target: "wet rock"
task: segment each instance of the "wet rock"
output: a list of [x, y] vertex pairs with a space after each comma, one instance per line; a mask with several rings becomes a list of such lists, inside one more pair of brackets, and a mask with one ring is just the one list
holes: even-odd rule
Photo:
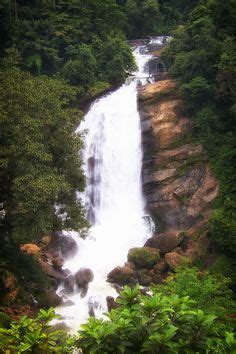
[[88, 306], [88, 313], [90, 317], [95, 317], [95, 313], [94, 309], [93, 304], [89, 303]]
[[64, 287], [66, 292], [68, 293], [72, 293], [74, 291], [75, 279], [73, 275], [71, 274], [67, 276], [64, 282]]
[[55, 268], [59, 268], [59, 269], [63, 266], [64, 262], [63, 258], [62, 257], [58, 255], [58, 256], [53, 257], [52, 261], [53, 265]]
[[33, 256], [34, 255], [36, 255], [40, 253], [40, 247], [35, 244], [23, 244], [19, 246], [21, 251]]
[[116, 267], [108, 274], [107, 279], [108, 282], [115, 283], [122, 285], [127, 284], [135, 284], [136, 282], [136, 277], [134, 269], [130, 268], [132, 267], [128, 265], [124, 265], [126, 266], [120, 267], [121, 266]]
[[43, 271], [45, 273], [50, 277], [54, 278], [59, 281], [65, 279], [65, 275], [62, 271], [58, 269], [58, 270], [53, 267], [54, 266], [48, 263], [48, 262], [41, 260], [39, 260], [39, 264], [40, 264]]
[[45, 307], [47, 308], [52, 307], [56, 307], [62, 304], [62, 298], [58, 295], [57, 295], [53, 289], [46, 289], [44, 293], [40, 296], [39, 301], [39, 307]]
[[189, 265], [191, 264], [191, 260], [187, 257], [179, 254], [175, 252], [165, 253], [165, 260], [166, 264], [170, 267], [171, 270], [175, 270], [177, 267]]
[[170, 169], [159, 170], [161, 171], [154, 172], [146, 176], [144, 176], [143, 181], [144, 184], [151, 183], [155, 183], [163, 181], [169, 178], [174, 176], [176, 173], [176, 168], [168, 168]]
[[87, 268], [80, 268], [78, 272], [75, 275], [75, 280], [78, 287], [84, 287], [88, 285], [88, 283], [92, 281], [94, 277], [94, 275], [91, 269]]
[[66, 307], [72, 306], [76, 304], [71, 300], [66, 300], [68, 301], [63, 302], [63, 306]]
[[108, 309], [109, 312], [114, 309], [118, 308], [119, 306], [119, 304], [115, 301], [114, 297], [110, 296], [107, 296], [106, 298]]
[[55, 232], [52, 236], [49, 245], [46, 247], [46, 251], [52, 255], [57, 254], [55, 255], [60, 255], [65, 259], [66, 259], [76, 254], [78, 248], [77, 244], [73, 238], [70, 235], [64, 234], [61, 232]]
[[184, 237], [184, 232], [183, 232], [179, 230], [172, 230], [167, 232], [156, 235], [150, 238], [146, 241], [145, 246], [149, 247], [158, 248], [162, 254], [163, 253], [170, 252], [180, 244]]
[[128, 261], [130, 261], [134, 263], [137, 268], [152, 268], [158, 261], [160, 259], [159, 250], [155, 248], [147, 247], [136, 247], [138, 248], [133, 248], [129, 250], [128, 257]]

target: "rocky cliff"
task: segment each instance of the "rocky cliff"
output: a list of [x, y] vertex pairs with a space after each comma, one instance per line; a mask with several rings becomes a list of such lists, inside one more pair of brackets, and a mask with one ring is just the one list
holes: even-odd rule
[[143, 190], [147, 201], [146, 208], [151, 215], [156, 226], [155, 235], [147, 241], [144, 247], [131, 249], [128, 255], [128, 261], [124, 267], [117, 267], [108, 274], [108, 281], [121, 284], [133, 284], [138, 282], [143, 285], [160, 282], [169, 271], [181, 265], [189, 265], [194, 263], [205, 256], [209, 246], [207, 235], [207, 226], [211, 213], [211, 205], [218, 193], [219, 186], [209, 167], [206, 154], [201, 144], [195, 143], [192, 136], [193, 122], [184, 113], [184, 103], [179, 96], [177, 84], [174, 80], [165, 76], [161, 81], [141, 87], [138, 95], [141, 120], [143, 151]]
[[141, 87], [139, 94], [139, 103], [141, 119], [143, 148], [144, 153], [143, 160], [143, 187], [147, 202], [147, 209], [151, 214], [156, 225], [157, 234], [162, 234], [162, 239], [171, 232], [172, 234], [181, 232], [185, 234], [180, 252], [188, 256], [193, 262], [204, 253], [207, 246], [206, 233], [206, 228], [211, 212], [211, 205], [218, 193], [218, 183], [211, 171], [207, 161], [207, 156], [201, 144], [195, 143], [192, 137], [193, 123], [184, 113], [184, 102], [180, 99], [176, 82], [168, 77], [158, 82]]

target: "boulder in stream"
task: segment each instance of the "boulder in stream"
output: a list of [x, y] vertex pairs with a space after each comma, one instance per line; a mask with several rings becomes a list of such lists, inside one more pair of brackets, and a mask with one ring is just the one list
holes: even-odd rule
[[133, 269], [128, 265], [126, 265], [122, 267], [118, 266], [113, 269], [108, 275], [107, 277], [108, 282], [115, 283], [120, 285], [129, 284], [135, 284], [136, 282], [136, 275], [134, 269]]
[[81, 267], [75, 275], [76, 285], [77, 283], [78, 287], [82, 287], [82, 288], [88, 285], [88, 283], [92, 282], [94, 277], [94, 275], [91, 269], [85, 267]]

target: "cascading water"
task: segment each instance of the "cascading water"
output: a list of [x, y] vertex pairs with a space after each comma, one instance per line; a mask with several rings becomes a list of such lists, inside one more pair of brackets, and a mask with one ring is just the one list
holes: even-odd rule
[[88, 291], [83, 298], [77, 288], [72, 295], [63, 296], [64, 300], [70, 300], [70, 306], [60, 306], [56, 312], [62, 315], [62, 319], [71, 329], [78, 329], [80, 324], [86, 321], [91, 311], [99, 318], [107, 310], [106, 295], [117, 296], [115, 289], [106, 281], [107, 275], [114, 267], [125, 264], [128, 250], [133, 247], [142, 246], [144, 242], [150, 235], [150, 225], [147, 221], [145, 215], [141, 181], [141, 172], [142, 158], [140, 121], [137, 106], [137, 84], [139, 80], [145, 82], [148, 75], [144, 72], [145, 64], [150, 59], [150, 55], [141, 54], [136, 49], [135, 54], [138, 70], [134, 78], [115, 91], [94, 102], [77, 131], [86, 131], [85, 138], [85, 146], [83, 154], [87, 184], [83, 197], [89, 220], [92, 225], [88, 237], [84, 240], [74, 233], [72, 235], [78, 244], [78, 253], [63, 266], [74, 274], [82, 267], [90, 268], [94, 274], [94, 279], [89, 285]]

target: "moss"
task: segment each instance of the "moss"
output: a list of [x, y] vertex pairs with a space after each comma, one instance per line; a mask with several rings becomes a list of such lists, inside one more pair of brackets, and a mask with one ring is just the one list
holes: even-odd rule
[[128, 260], [132, 262], [139, 268], [152, 268], [153, 265], [156, 264], [159, 259], [160, 259], [159, 250], [153, 248], [147, 247], [141, 247], [139, 248], [133, 248], [129, 251], [128, 256]]

